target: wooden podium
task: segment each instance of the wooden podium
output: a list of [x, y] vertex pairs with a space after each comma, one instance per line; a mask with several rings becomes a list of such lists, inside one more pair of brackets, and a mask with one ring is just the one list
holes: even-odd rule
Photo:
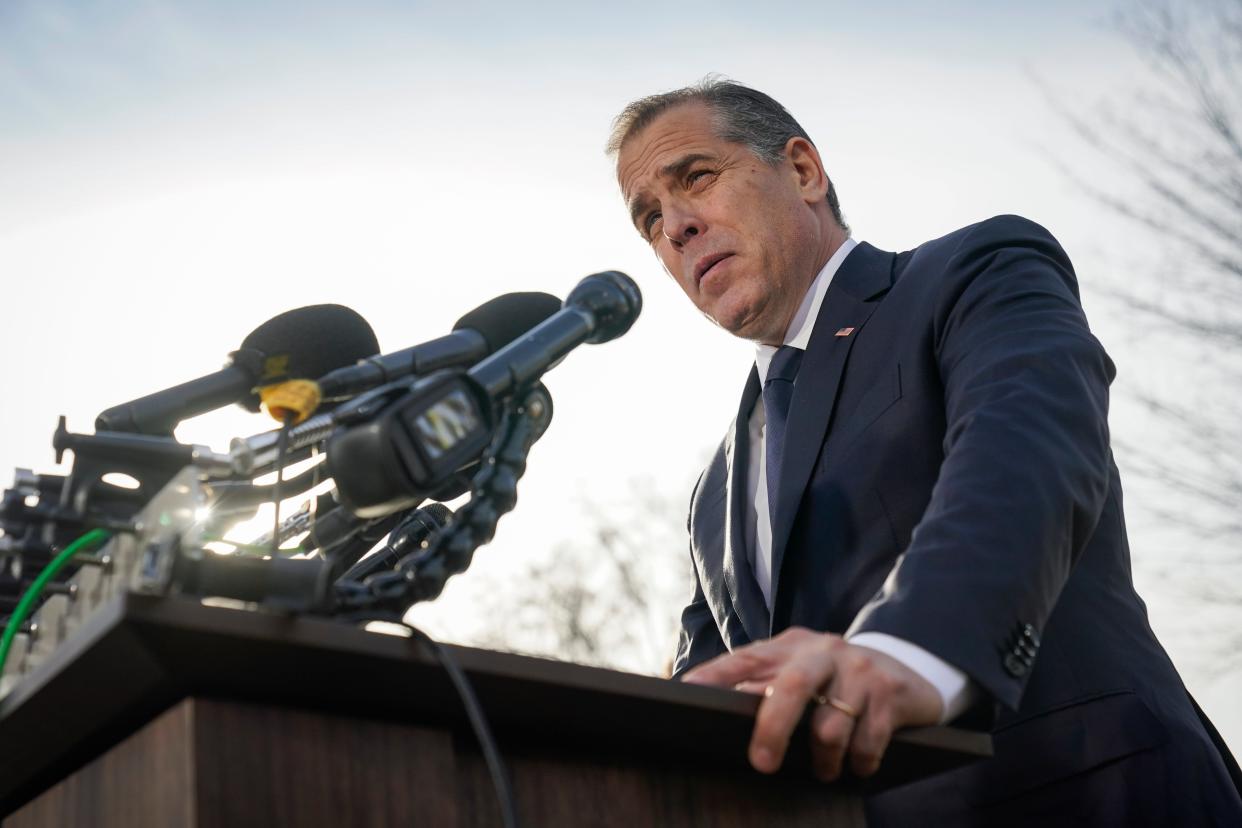
[[[238, 828], [242, 826], [494, 826], [501, 822], [494, 791], [457, 695], [432, 655], [413, 639], [370, 632], [330, 621], [203, 605], [194, 599], [118, 595], [0, 701], [0, 807], [4, 828], [47, 826]], [[988, 735], [942, 727], [904, 731], [896, 736], [881, 770], [872, 780], [824, 785], [810, 777], [803, 726], [781, 774], [767, 778], [747, 768], [745, 754], [757, 699], [743, 694], [565, 663], [460, 647], [448, 647], [472, 682], [508, 765], [523, 826], [842, 826], [863, 824], [862, 795], [977, 760], [991, 752]]]

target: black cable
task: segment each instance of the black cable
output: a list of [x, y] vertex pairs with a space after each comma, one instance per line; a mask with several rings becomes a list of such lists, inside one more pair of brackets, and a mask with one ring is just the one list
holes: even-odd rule
[[479, 702], [466, 675], [444, 647], [418, 628], [401, 618], [400, 623], [412, 631], [413, 637], [427, 646], [450, 678], [461, 700], [488, 767], [501, 811], [502, 823], [506, 828], [515, 828], [519, 825], [508, 773]]

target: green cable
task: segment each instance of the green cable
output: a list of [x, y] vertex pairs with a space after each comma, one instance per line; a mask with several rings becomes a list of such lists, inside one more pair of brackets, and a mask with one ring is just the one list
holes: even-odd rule
[[43, 569], [24, 593], [6, 626], [0, 644], [0, 678], [4, 673], [4, 668], [13, 642], [19, 629], [46, 585], [72, 557], [88, 546], [100, 545], [111, 536], [107, 531], [100, 529], [93, 529], [72, 542]]

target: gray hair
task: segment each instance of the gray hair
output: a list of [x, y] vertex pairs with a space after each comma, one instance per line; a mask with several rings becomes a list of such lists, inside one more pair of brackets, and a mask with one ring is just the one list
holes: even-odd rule
[[[764, 93], [718, 76], [708, 75], [694, 85], [637, 99], [628, 104], [614, 120], [606, 149], [608, 156], [616, 155], [627, 141], [648, 126], [659, 116], [668, 110], [684, 104], [703, 103], [712, 111], [716, 135], [722, 140], [744, 145], [759, 159], [773, 167], [785, 159], [785, 145], [792, 137], [800, 137], [814, 145], [808, 134], [780, 103]], [[835, 221], [848, 232], [833, 183], [829, 180], [827, 200]]]

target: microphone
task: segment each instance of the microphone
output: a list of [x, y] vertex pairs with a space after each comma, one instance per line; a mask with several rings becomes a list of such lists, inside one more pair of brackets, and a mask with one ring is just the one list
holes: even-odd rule
[[515, 339], [556, 312], [561, 306], [560, 300], [549, 294], [537, 292], [515, 292], [496, 297], [461, 317], [455, 324], [451, 334], [397, 352], [367, 358], [357, 364], [330, 372], [317, 380], [323, 399], [345, 398], [406, 376], [419, 376], [444, 368], [473, 363]]
[[581, 343], [600, 344], [619, 337], [628, 331], [641, 312], [642, 298], [637, 283], [620, 271], [607, 271], [586, 277], [572, 290], [561, 309], [523, 336], [470, 369], [466, 375], [480, 385], [490, 398], [496, 399], [533, 380], [551, 368]]
[[95, 430], [169, 436], [180, 421], [235, 402], [252, 411], [259, 411], [260, 398], [254, 389], [279, 384], [292, 379], [314, 378], [378, 352], [378, 343], [369, 324], [355, 311], [341, 305], [325, 304], [289, 310], [265, 322], [249, 334], [224, 368], [213, 373], [108, 409], [96, 417]]
[[418, 503], [462, 467], [476, 461], [489, 444], [499, 420], [500, 400], [533, 383], [579, 344], [607, 342], [627, 332], [641, 311], [641, 292], [627, 275], [611, 270], [584, 278], [568, 297], [563, 308], [525, 334], [464, 373], [441, 372], [419, 380], [399, 395], [376, 398], [371, 406], [341, 411], [327, 445], [327, 464], [342, 504], [359, 517], [376, 517]]
[[[368, 359], [321, 376], [317, 383], [323, 398], [347, 397], [382, 385], [404, 376], [415, 376], [474, 361], [506, 345], [557, 312], [561, 306], [560, 300], [549, 294], [534, 292], [501, 294], [458, 319], [453, 333], [404, 350]], [[230, 448], [234, 461], [240, 468], [253, 469], [267, 467], [275, 457], [279, 431], [270, 431], [252, 437], [234, 440]], [[323, 413], [306, 420], [288, 434], [288, 447], [292, 450], [318, 442], [330, 434], [338, 419], [333, 414]], [[361, 396], [346, 405], [368, 410], [385, 398], [378, 395], [374, 401]]]
[[427, 506], [418, 509], [402, 521], [391, 533], [384, 547], [359, 561], [342, 576], [342, 580], [361, 581], [372, 574], [393, 569], [402, 558], [420, 548], [430, 536], [447, 525], [454, 513], [441, 503], [432, 503]]

